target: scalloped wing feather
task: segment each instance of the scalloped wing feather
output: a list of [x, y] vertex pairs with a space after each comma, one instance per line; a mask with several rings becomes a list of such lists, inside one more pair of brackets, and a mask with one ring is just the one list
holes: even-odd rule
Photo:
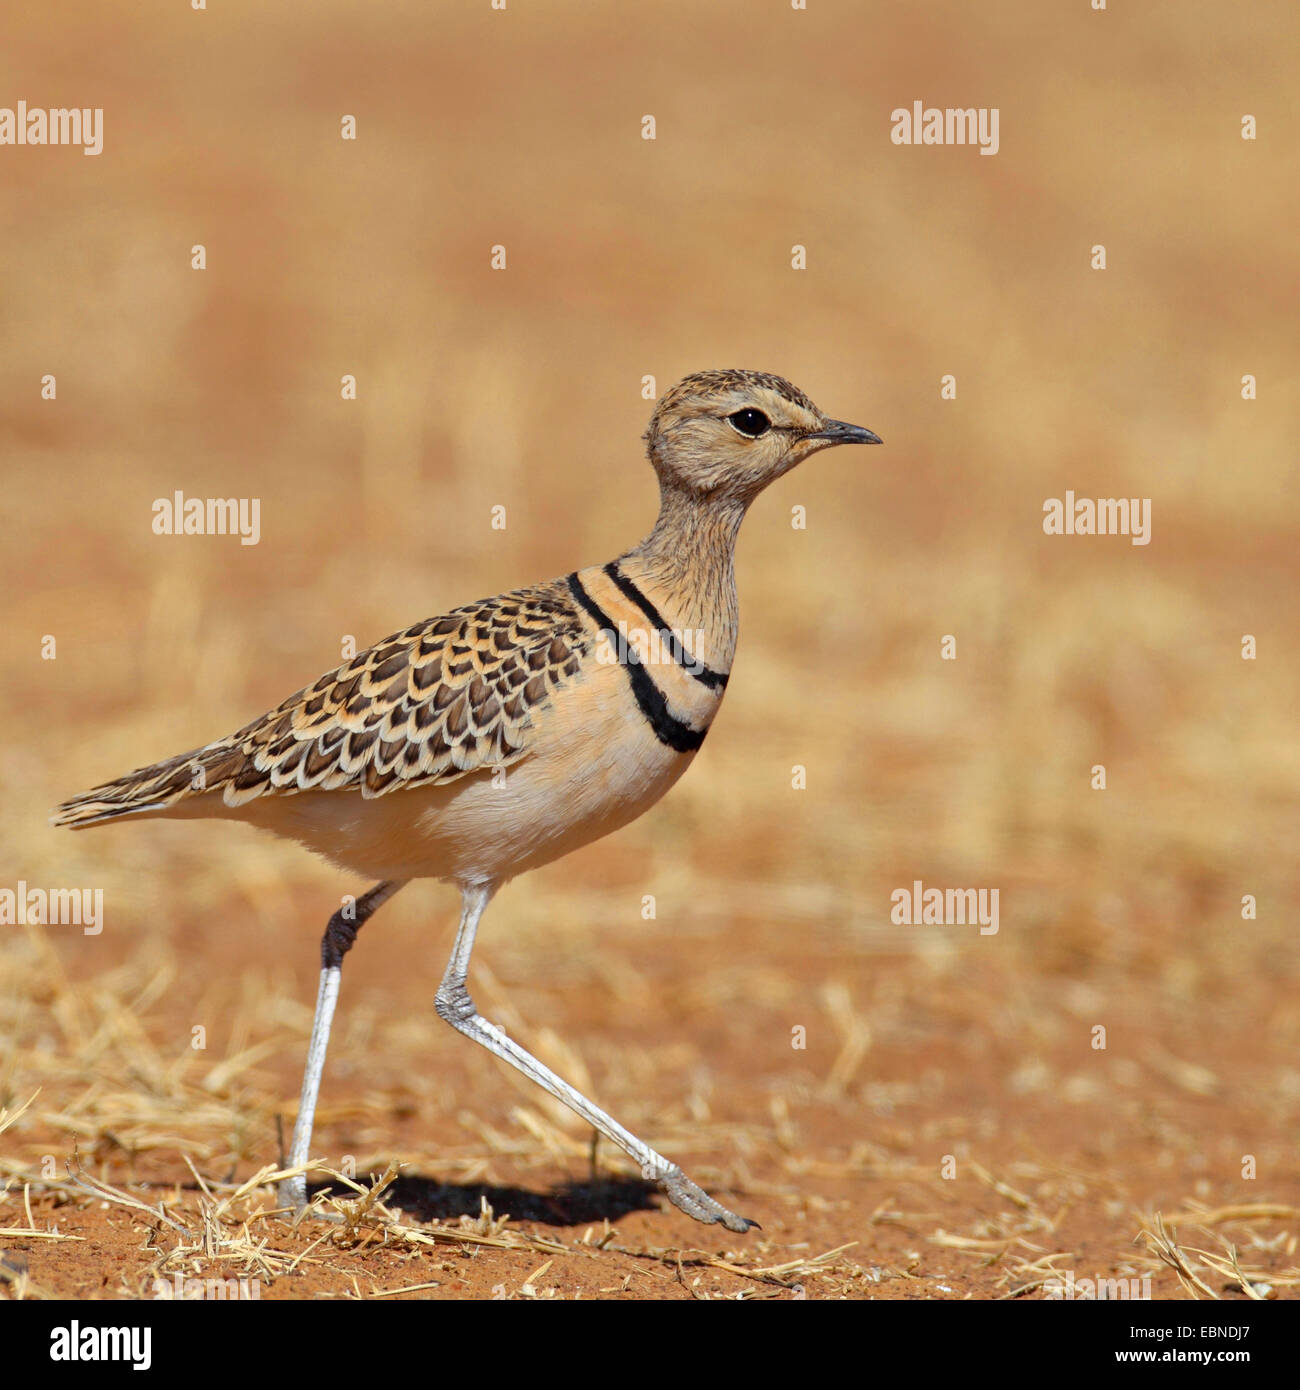
[[138, 770], [63, 803], [54, 814], [54, 824], [86, 826], [127, 814], [158, 814], [185, 798], [221, 790], [225, 805], [235, 808], [263, 795], [355, 789], [369, 799], [403, 788], [450, 782], [483, 769], [510, 765], [527, 756], [537, 713], [549, 704], [555, 691], [575, 679], [596, 641], [560, 580], [472, 603], [413, 626], [365, 650], [225, 739]]

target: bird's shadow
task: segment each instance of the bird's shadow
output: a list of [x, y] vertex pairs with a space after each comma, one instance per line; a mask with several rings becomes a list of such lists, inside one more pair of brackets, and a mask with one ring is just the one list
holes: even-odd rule
[[[567, 1182], [545, 1193], [512, 1186], [445, 1183], [415, 1175], [403, 1175], [384, 1191], [382, 1202], [423, 1223], [453, 1223], [463, 1216], [480, 1217], [484, 1198], [497, 1219], [507, 1215], [513, 1220], [557, 1227], [570, 1227], [612, 1222], [634, 1211], [659, 1211], [657, 1186], [637, 1179], [602, 1179]], [[356, 1193], [336, 1183], [312, 1185], [309, 1196], [321, 1190], [334, 1197], [355, 1198]]]

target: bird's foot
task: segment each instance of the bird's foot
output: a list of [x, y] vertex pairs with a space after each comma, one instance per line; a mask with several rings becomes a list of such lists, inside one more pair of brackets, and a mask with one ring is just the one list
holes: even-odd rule
[[282, 1180], [277, 1187], [277, 1200], [280, 1206], [291, 1210], [296, 1219], [307, 1206], [307, 1195], [305, 1175], [300, 1175]]
[[731, 1232], [744, 1233], [751, 1229], [760, 1229], [758, 1223], [733, 1213], [712, 1198], [686, 1176], [679, 1167], [673, 1166], [668, 1172], [659, 1177], [658, 1181], [673, 1204], [688, 1215], [705, 1224], [721, 1224]]
[[280, 1208], [286, 1209], [288, 1220], [295, 1226], [306, 1217], [313, 1217], [320, 1220], [341, 1224], [343, 1218], [337, 1213], [326, 1212], [308, 1203], [305, 1176], [300, 1175], [283, 1181], [277, 1186], [277, 1200]]

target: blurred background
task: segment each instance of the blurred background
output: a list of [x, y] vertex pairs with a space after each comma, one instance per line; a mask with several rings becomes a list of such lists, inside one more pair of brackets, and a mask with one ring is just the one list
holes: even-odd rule
[[[857, 1239], [876, 1204], [953, 1153], [1040, 1168], [1019, 1184], [1036, 1203], [1068, 1168], [1109, 1249], [1127, 1249], [1144, 1205], [1295, 1199], [1300, 1040], [1296, 965], [1300, 523], [1296, 462], [1298, 12], [1287, 3], [1122, 5], [765, 3], [353, 5], [324, 0], [306, 18], [247, 5], [23, 7], [6, 17], [0, 104], [103, 106], [104, 152], [0, 147], [0, 429], [4, 542], [0, 883], [104, 888], [105, 932], [0, 927], [0, 1105], [43, 1093], [0, 1144], [13, 1173], [76, 1140], [110, 1172], [183, 1176], [179, 1153], [218, 1170], [271, 1160], [277, 1110], [292, 1119], [325, 919], [356, 882], [242, 826], [144, 823], [76, 836], [45, 824], [54, 803], [100, 780], [227, 733], [366, 643], [465, 601], [613, 557], [650, 529], [658, 499], [640, 439], [657, 390], [702, 367], [751, 367], [787, 375], [829, 413], [876, 429], [886, 448], [823, 454], [758, 500], [740, 538], [741, 645], [726, 704], [689, 776], [643, 820], [502, 892], [482, 933], [475, 969], [480, 1005], [635, 1128], [795, 1215], [819, 1192], [830, 1238]], [[541, 1187], [584, 1168], [582, 1128], [432, 1016], [456, 907], [451, 889], [419, 884], [384, 909], [349, 960], [317, 1143]], [[890, 111], [914, 103], [1000, 109], [1000, 152], [891, 144]], [[1065, 494], [1151, 498], [1152, 542], [1043, 535], [1042, 505]], [[912, 884], [1000, 889], [1000, 932], [890, 924], [890, 892]], [[261, 541], [154, 535], [151, 506], [174, 494], [261, 499]]]

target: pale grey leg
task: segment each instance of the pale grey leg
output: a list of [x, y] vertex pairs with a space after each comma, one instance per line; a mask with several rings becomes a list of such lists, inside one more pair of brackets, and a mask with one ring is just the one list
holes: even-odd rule
[[[367, 919], [405, 883], [403, 879], [379, 884], [357, 900], [352, 918], [346, 918], [342, 908], [331, 917], [321, 941], [322, 971], [299, 1107], [287, 1166], [298, 1166], [308, 1160], [315, 1113], [331, 1027], [340, 985], [342, 960], [354, 942], [358, 931]], [[306, 1174], [283, 1180], [278, 1191], [279, 1203], [299, 1210], [306, 1205]]]
[[513, 1041], [497, 1026], [479, 1016], [465, 985], [477, 925], [495, 888], [491, 885], [463, 888], [462, 914], [453, 953], [436, 996], [436, 1011], [448, 1023], [518, 1070], [562, 1102], [639, 1164], [644, 1179], [659, 1183], [676, 1207], [703, 1223], [720, 1223], [733, 1232], [744, 1232], [757, 1224], [727, 1210], [686, 1177], [680, 1168], [642, 1142]]

